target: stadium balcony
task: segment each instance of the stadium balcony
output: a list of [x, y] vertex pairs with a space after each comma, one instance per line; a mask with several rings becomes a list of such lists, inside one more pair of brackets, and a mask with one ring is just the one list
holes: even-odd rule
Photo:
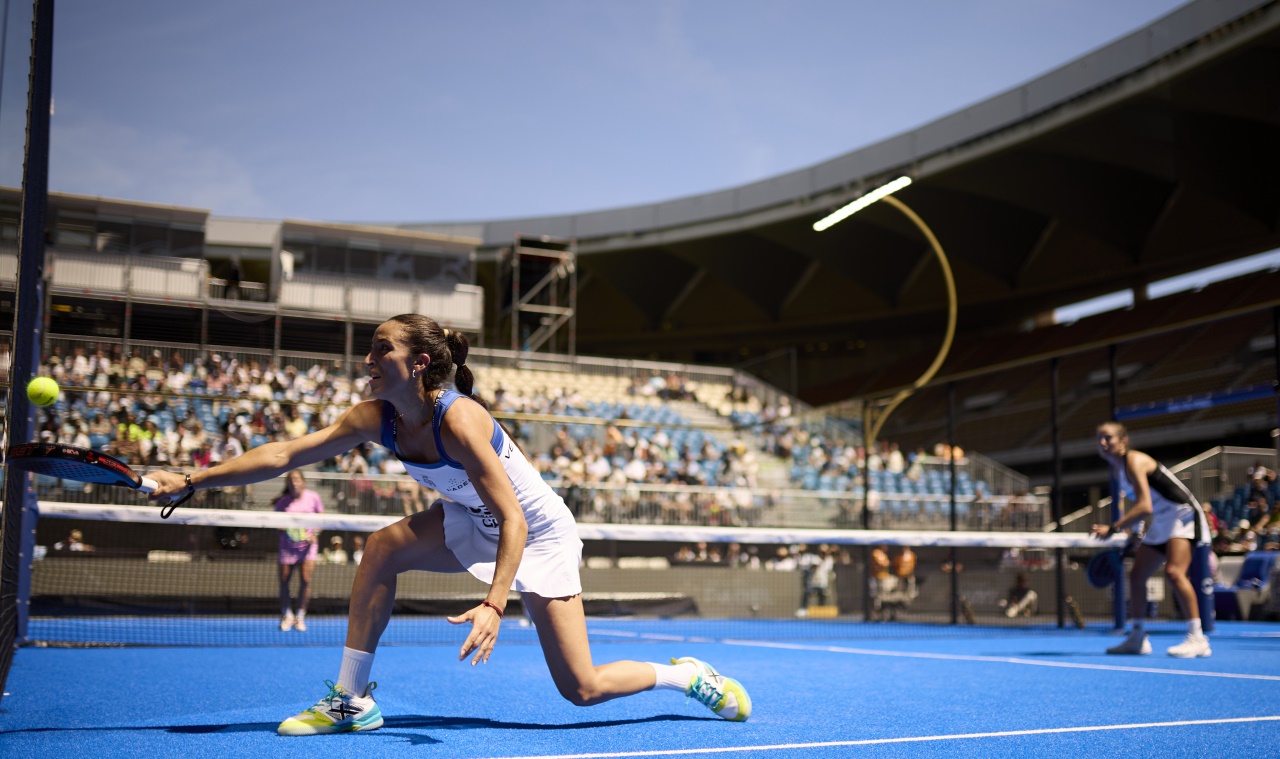
[[[947, 410], [945, 382], [954, 381], [957, 404], [957, 441], [967, 448], [981, 450], [997, 460], [1019, 466], [1051, 461], [1050, 374], [1047, 370], [1050, 356], [1059, 356], [1059, 424], [1068, 455], [1093, 456], [1092, 435], [1097, 424], [1111, 416], [1109, 344], [1115, 345], [1119, 405], [1123, 410], [1178, 399], [1202, 399], [1181, 411], [1124, 420], [1130, 429], [1159, 435], [1160, 439], [1213, 446], [1230, 430], [1257, 429], [1261, 435], [1275, 426], [1274, 399], [1264, 398], [1220, 405], [1206, 399], [1210, 393], [1221, 394], [1265, 385], [1274, 381], [1271, 314], [1266, 305], [1280, 292], [1280, 272], [1272, 271], [1217, 282], [1201, 289], [1141, 302], [1128, 309], [1091, 316], [1072, 323], [985, 337], [958, 338], [934, 385], [921, 389], [893, 414], [883, 433], [905, 447], [930, 444], [945, 432]], [[909, 382], [929, 356], [922, 355], [885, 369], [883, 376], [863, 386], [861, 394], [874, 393]], [[1027, 362], [1038, 355], [1044, 361]]]

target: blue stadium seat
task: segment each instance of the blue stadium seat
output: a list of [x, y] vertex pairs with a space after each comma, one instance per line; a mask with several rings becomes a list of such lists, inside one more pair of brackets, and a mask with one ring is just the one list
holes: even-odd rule
[[1237, 579], [1231, 586], [1215, 585], [1215, 615], [1220, 620], [1237, 620], [1246, 617], [1240, 601], [1239, 592], [1255, 593], [1260, 590], [1262, 598], [1257, 598], [1247, 614], [1251, 618], [1255, 610], [1260, 612], [1262, 604], [1258, 602], [1266, 597], [1272, 570], [1280, 554], [1280, 551], [1254, 551], [1247, 554]]

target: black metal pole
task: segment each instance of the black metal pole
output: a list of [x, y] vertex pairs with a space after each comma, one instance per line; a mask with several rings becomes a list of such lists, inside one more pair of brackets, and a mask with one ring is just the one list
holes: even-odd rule
[[[1276, 414], [1277, 430], [1280, 431], [1280, 305], [1272, 308], [1273, 326], [1273, 357], [1275, 372], [1275, 377], [1273, 384], [1276, 400]], [[1280, 435], [1278, 435], [1275, 444], [1278, 454], [1276, 461], [1280, 462]]]
[[[949, 458], [949, 466], [950, 482], [949, 489], [950, 523], [952, 532], [957, 530], [957, 480], [956, 457], [954, 452], [956, 429], [955, 382], [948, 382], [947, 387], [947, 400], [948, 418], [947, 437], [948, 445], [951, 450]], [[950, 601], [951, 625], [959, 624], [959, 581], [957, 548], [953, 545], [949, 553], [952, 570], [950, 574]]]
[[[33, 11], [27, 125], [21, 216], [19, 226], [19, 253], [17, 283], [14, 300], [13, 346], [8, 403], [8, 444], [27, 442], [33, 438], [33, 409], [24, 387], [38, 368], [41, 341], [48, 168], [54, 4], [52, 0], [35, 0]], [[28, 474], [6, 470], [2, 516], [0, 527], [0, 698], [16, 646], [25, 641], [30, 581], [29, 572], [34, 545], [36, 502]]]
[[[863, 440], [862, 473], [864, 484], [863, 490], [862, 525], [863, 529], [868, 529], [870, 520], [869, 509], [869, 501], [871, 486], [871, 480], [869, 468], [869, 460], [871, 441], [869, 437], [870, 425], [870, 400], [863, 400]], [[863, 570], [863, 601], [864, 621], [868, 622], [872, 621], [873, 602], [871, 590], [870, 547], [864, 543], [861, 547], [861, 554]]]
[[[1059, 533], [1063, 530], [1062, 519], [1063, 515], [1062, 502], [1062, 463], [1059, 412], [1060, 389], [1059, 380], [1059, 359], [1055, 357], [1050, 362], [1051, 388], [1051, 433], [1053, 462], [1052, 485], [1052, 517]], [[1064, 551], [1060, 546], [1056, 551], [1055, 567], [1057, 623], [1059, 628], [1065, 627], [1066, 611], [1065, 592]]]
[[[1127, 612], [1127, 592], [1124, 566], [1121, 562], [1117, 578], [1113, 585], [1113, 609], [1114, 625], [1116, 629], [1124, 629]], [[1116, 420], [1118, 413], [1118, 392], [1117, 345], [1113, 344], [1108, 347], [1109, 361], [1110, 409], [1109, 420]], [[1121, 496], [1118, 477], [1110, 476], [1110, 491], [1111, 505], [1110, 522], [1114, 523], [1122, 517]]]

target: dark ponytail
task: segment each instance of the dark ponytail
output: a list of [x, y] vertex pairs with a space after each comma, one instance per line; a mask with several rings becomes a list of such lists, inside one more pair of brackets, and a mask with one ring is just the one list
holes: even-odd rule
[[474, 393], [474, 377], [471, 371], [465, 364], [469, 349], [469, 344], [464, 334], [457, 331], [449, 330], [445, 332], [446, 343], [452, 358], [452, 363], [457, 366], [454, 378], [454, 384], [459, 393], [475, 398]]
[[428, 392], [441, 388], [449, 382], [451, 376], [458, 392], [469, 397], [487, 407], [474, 393], [474, 376], [465, 363], [469, 350], [469, 343], [463, 333], [443, 328], [432, 318], [416, 314], [402, 314], [389, 319], [403, 326], [410, 353], [415, 354], [425, 354], [431, 359], [427, 369], [421, 376], [424, 389]]

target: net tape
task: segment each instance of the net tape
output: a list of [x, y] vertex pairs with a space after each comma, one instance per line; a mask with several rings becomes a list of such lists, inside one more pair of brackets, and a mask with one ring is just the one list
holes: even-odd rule
[[[1123, 535], [1100, 541], [1085, 533], [869, 530], [827, 530], [804, 528], [717, 527], [578, 523], [578, 535], [583, 540], [608, 540], [630, 542], [691, 542], [789, 545], [793, 544], [884, 545], [920, 547], [1007, 548], [1087, 548], [1122, 547], [1126, 541]], [[402, 516], [352, 515], [204, 509], [186, 509], [163, 521], [157, 508], [144, 506], [107, 506], [54, 502], [41, 502], [40, 517], [116, 522], [225, 527], [245, 527], [287, 530], [292, 528], [372, 532], [401, 520]]]

